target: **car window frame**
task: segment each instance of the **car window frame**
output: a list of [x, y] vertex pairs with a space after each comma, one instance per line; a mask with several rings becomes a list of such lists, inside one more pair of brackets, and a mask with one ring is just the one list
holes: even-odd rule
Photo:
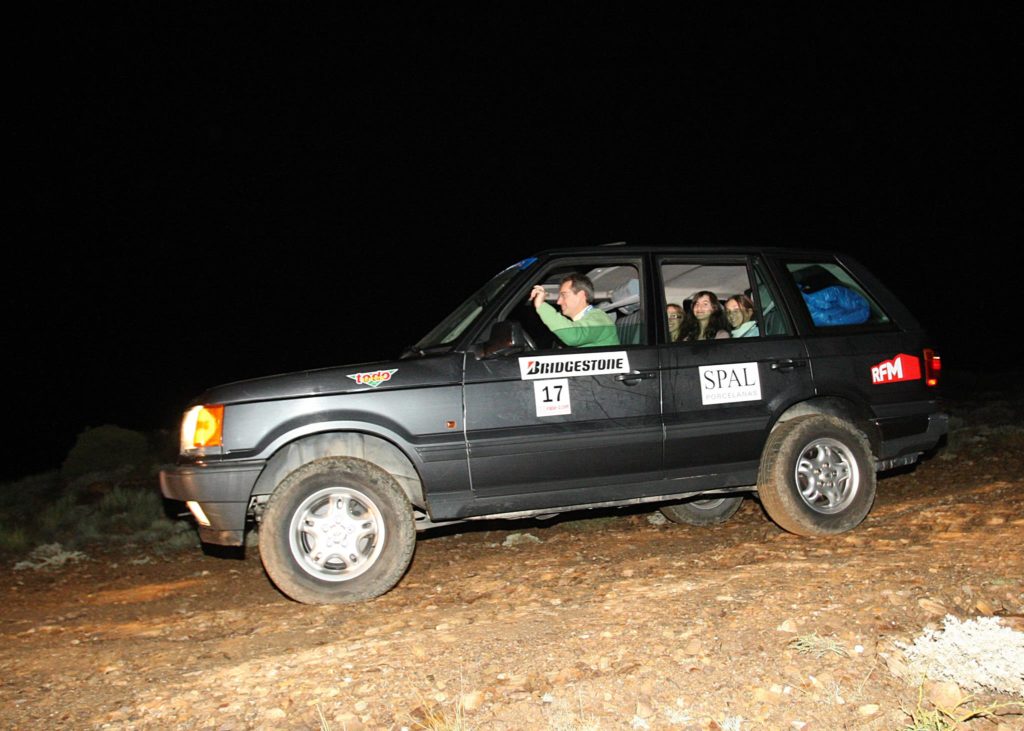
[[[898, 332], [900, 328], [894, 315], [888, 310], [880, 297], [876, 296], [857, 274], [838, 257], [833, 255], [816, 256], [804, 253], [793, 255], [780, 255], [775, 258], [776, 276], [790, 301], [790, 307], [799, 323], [801, 333], [808, 337], [825, 337]], [[842, 325], [819, 325], [815, 323], [789, 266], [794, 264], [821, 265], [832, 265], [840, 269], [856, 286], [859, 294], [865, 297], [873, 309], [877, 308], [886, 318], [885, 322], [871, 322]]]
[[[495, 323], [505, 321], [516, 307], [527, 299], [529, 291], [535, 284], [545, 281], [555, 269], [574, 269], [585, 272], [600, 266], [633, 266], [637, 271], [640, 290], [638, 300], [642, 312], [649, 309], [649, 299], [648, 257], [642, 252], [619, 252], [606, 255], [594, 253], [582, 254], [562, 254], [548, 258], [531, 268], [528, 276], [520, 280], [513, 280], [505, 289], [503, 302], [492, 310], [491, 315], [478, 321], [468, 342], [477, 344], [486, 340], [491, 328]], [[650, 317], [645, 317], [642, 331], [645, 342], [638, 344], [618, 344], [617, 348], [632, 348], [651, 347], [650, 330]], [[574, 351], [587, 349], [568, 346], [540, 349], [536, 352], [547, 352], [551, 350]]]
[[[529, 257], [500, 270], [461, 302], [441, 320], [437, 323], [412, 346], [412, 350], [444, 350], [453, 351], [459, 349], [468, 337], [475, 337], [471, 334], [480, 327], [481, 320], [489, 322], [486, 312], [494, 307], [508, 290], [536, 264], [537, 257]], [[496, 292], [481, 301], [481, 294], [504, 277]], [[472, 303], [479, 307], [476, 312], [459, 317], [455, 315], [465, 308], [468, 312]], [[447, 338], [437, 338], [442, 331], [448, 332]]]
[[[796, 332], [791, 317], [774, 281], [770, 266], [760, 255], [745, 253], [725, 253], [718, 255], [712, 252], [688, 253], [661, 252], [656, 255], [652, 265], [653, 287], [657, 296], [660, 315], [656, 336], [657, 345], [668, 347], [697, 344], [691, 341], [673, 342], [669, 340], [666, 288], [663, 272], [665, 266], [679, 264], [710, 266], [742, 266], [746, 272], [747, 282], [751, 287], [755, 309], [758, 319], [759, 336], [749, 338], [725, 338], [697, 342], [702, 343], [722, 343], [734, 340], [752, 341], [796, 337]], [[755, 262], [761, 262], [760, 269], [775, 305], [786, 326], [787, 333], [768, 336], [764, 331], [764, 308], [757, 286], [757, 273]], [[731, 291], [730, 296], [738, 293]]]

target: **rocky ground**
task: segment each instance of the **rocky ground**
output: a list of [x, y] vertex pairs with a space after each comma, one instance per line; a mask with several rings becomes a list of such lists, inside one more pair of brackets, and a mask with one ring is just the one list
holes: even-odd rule
[[646, 512], [567, 516], [559, 521], [491, 524], [420, 536], [413, 565], [397, 588], [375, 602], [314, 608], [284, 599], [265, 578], [255, 549], [244, 559], [207, 556], [197, 550], [161, 557], [137, 553], [96, 553], [48, 570], [0, 568], [0, 726], [7, 728], [312, 729], [737, 729], [1024, 729], [1024, 694], [914, 677], [905, 646], [951, 616], [963, 621], [996, 615], [1003, 625], [1024, 632], [1024, 435], [1021, 399], [994, 399], [976, 382], [969, 398], [951, 403], [954, 430], [945, 446], [913, 470], [882, 478], [875, 508], [862, 527], [834, 539], [801, 539], [777, 529], [751, 499], [727, 525], [708, 529], [669, 524]]

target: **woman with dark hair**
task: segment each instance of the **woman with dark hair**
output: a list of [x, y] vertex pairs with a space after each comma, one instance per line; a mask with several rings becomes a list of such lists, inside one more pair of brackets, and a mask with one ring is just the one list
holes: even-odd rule
[[680, 329], [680, 340], [688, 341], [730, 338], [730, 328], [722, 306], [715, 294], [709, 291], [699, 291], [692, 296], [692, 304], [684, 319]]
[[754, 304], [746, 294], [735, 294], [725, 302], [725, 313], [731, 328], [731, 337], [735, 338], [742, 337], [755, 337], [759, 335], [758, 323], [753, 319], [754, 313]]

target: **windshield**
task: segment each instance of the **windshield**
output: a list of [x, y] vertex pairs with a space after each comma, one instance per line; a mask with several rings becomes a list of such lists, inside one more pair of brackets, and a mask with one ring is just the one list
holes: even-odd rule
[[536, 262], [536, 258], [528, 258], [513, 265], [499, 273], [458, 307], [414, 346], [414, 350], [421, 352], [451, 344], [475, 321], [480, 314], [499, 294], [516, 275]]

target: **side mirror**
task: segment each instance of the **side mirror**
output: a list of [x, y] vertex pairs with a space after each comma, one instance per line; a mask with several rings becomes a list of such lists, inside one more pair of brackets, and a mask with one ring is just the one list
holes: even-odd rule
[[475, 350], [477, 359], [487, 359], [509, 355], [523, 351], [528, 346], [521, 323], [514, 321], [500, 321], [493, 324], [487, 341], [477, 346]]

